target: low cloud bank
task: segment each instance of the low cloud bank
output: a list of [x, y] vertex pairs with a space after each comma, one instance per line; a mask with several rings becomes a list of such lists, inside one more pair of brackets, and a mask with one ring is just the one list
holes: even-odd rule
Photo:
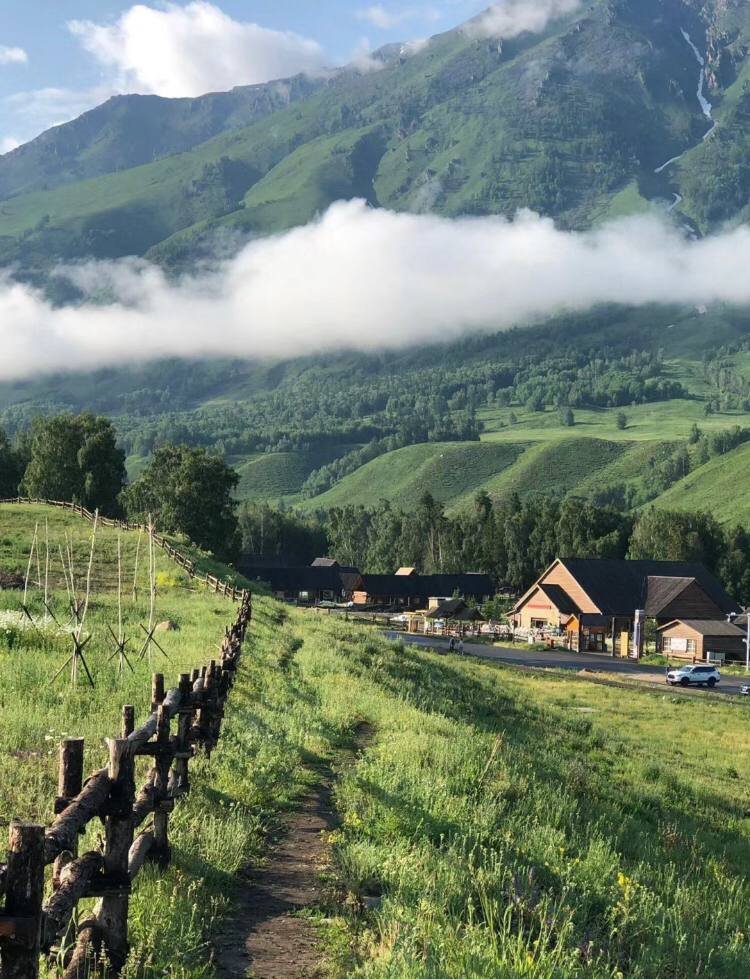
[[[512, 222], [496, 217], [451, 219], [370, 209], [362, 200], [334, 204], [319, 221], [279, 236], [248, 243], [236, 257], [203, 274], [171, 283], [160, 270], [140, 260], [87, 264], [63, 272], [93, 298], [79, 307], [54, 308], [35, 290], [8, 280], [0, 284], [0, 378], [7, 380], [63, 370], [83, 370], [168, 357], [287, 357], [345, 349], [371, 351], [454, 339], [465, 334], [502, 329], [561, 311], [585, 310], [599, 303], [750, 303], [750, 227], [700, 241], [690, 241], [656, 216], [627, 218], [586, 233], [560, 232], [552, 221], [524, 211]], [[101, 295], [117, 299], [103, 306]]]
[[483, 14], [471, 23], [470, 29], [473, 34], [509, 39], [513, 38], [525, 32], [539, 33], [545, 29], [549, 21], [577, 10], [581, 5], [581, 0], [505, 0], [494, 4]]

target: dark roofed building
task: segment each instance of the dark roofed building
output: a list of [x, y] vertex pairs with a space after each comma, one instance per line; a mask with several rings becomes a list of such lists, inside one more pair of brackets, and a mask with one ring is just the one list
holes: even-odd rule
[[389, 575], [363, 575], [360, 587], [354, 592], [354, 602], [359, 605], [385, 607], [420, 608], [426, 606], [431, 597], [447, 598], [455, 595], [463, 599], [472, 599], [480, 602], [489, 599], [494, 593], [494, 585], [490, 576], [478, 573], [423, 575], [412, 573]]
[[247, 578], [268, 584], [276, 597], [305, 604], [314, 604], [325, 601], [334, 602], [342, 602], [351, 600], [352, 594], [361, 582], [361, 573], [355, 568], [323, 565], [282, 568], [250, 567], [242, 567], [241, 571]]
[[659, 637], [658, 644], [659, 649], [665, 656], [695, 660], [707, 658], [713, 653], [731, 660], [745, 660], [745, 630], [726, 620], [694, 620], [684, 619], [670, 622], [659, 627], [658, 632]]
[[514, 626], [529, 631], [564, 631], [570, 647], [590, 651], [602, 651], [609, 637], [624, 653], [629, 647], [637, 610], [663, 624], [681, 618], [693, 620], [720, 620], [740, 610], [713, 575], [702, 565], [690, 562], [632, 561], [609, 559], [558, 559], [518, 601], [512, 612]]

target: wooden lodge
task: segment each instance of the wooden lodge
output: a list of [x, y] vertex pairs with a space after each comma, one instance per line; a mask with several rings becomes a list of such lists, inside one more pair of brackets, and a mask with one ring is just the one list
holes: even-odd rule
[[[650, 618], [661, 626], [680, 620], [693, 622], [725, 621], [729, 615], [739, 613], [740, 609], [703, 565], [685, 562], [633, 561], [610, 559], [557, 559], [517, 602], [511, 613], [512, 626], [529, 634], [559, 635], [568, 649], [601, 653], [607, 649], [622, 655], [639, 654], [641, 650], [633, 648], [636, 617], [642, 622]], [[640, 628], [640, 648], [644, 631]]]

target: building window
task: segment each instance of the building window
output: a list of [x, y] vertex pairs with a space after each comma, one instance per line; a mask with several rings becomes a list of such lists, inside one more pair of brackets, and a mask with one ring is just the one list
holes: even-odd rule
[[548, 624], [547, 621], [548, 620], [536, 618], [531, 618], [531, 628], [541, 630], [546, 628]]
[[662, 642], [662, 650], [665, 652], [671, 652], [671, 637], [663, 637]]
[[693, 654], [696, 652], [696, 641], [693, 639], [687, 639], [687, 652]]

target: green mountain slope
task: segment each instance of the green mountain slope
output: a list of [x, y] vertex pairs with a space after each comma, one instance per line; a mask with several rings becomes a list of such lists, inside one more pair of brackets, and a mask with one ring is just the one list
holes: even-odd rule
[[324, 84], [323, 80], [301, 75], [289, 80], [236, 88], [229, 92], [209, 94], [198, 98], [169, 99], [156, 96], [127, 95], [115, 97], [71, 122], [54, 127], [28, 143], [0, 157], [0, 200], [25, 193], [48, 190], [89, 178], [124, 170], [188, 150], [224, 132], [240, 129], [310, 94]]
[[370, 462], [342, 480], [331, 490], [314, 498], [300, 502], [303, 509], [326, 509], [347, 504], [375, 506], [383, 499], [405, 508], [413, 507], [427, 491], [445, 505], [452, 505], [467, 492], [473, 491], [493, 476], [512, 465], [524, 449], [524, 445], [495, 445], [487, 443], [429, 443], [410, 446], [396, 450]]
[[750, 444], [746, 444], [699, 467], [688, 476], [676, 483], [654, 501], [654, 505], [662, 509], [704, 511], [710, 513], [723, 523], [732, 525], [740, 523], [746, 526], [750, 520]]
[[[564, 225], [585, 226], [613, 208], [614, 212], [672, 192], [675, 173], [653, 174], [663, 161], [700, 143], [707, 124], [695, 95], [698, 65], [681, 32], [710, 39], [711, 96], [721, 111], [721, 98], [738, 101], [750, 34], [750, 10], [720, 0], [594, 0], [575, 13], [551, 23], [543, 35], [528, 34], [501, 43], [464, 27], [439, 36], [418, 53], [390, 58], [375, 72], [342, 71], [323, 85], [298, 81], [295, 101], [284, 86], [251, 93], [196, 100], [196, 123], [185, 124], [192, 105], [119, 101], [48, 135], [0, 161], [0, 263], [19, 262], [28, 273], [56, 259], [150, 253], [167, 264], [189, 263], [209, 233], [224, 226], [249, 234], [276, 230], [307, 221], [318, 210], [340, 197], [363, 196], [380, 206], [448, 214], [511, 214], [524, 205], [555, 216]], [[144, 114], [151, 120], [131, 148], [125, 137]], [[692, 200], [686, 178], [686, 214], [698, 207], [696, 190]]]

